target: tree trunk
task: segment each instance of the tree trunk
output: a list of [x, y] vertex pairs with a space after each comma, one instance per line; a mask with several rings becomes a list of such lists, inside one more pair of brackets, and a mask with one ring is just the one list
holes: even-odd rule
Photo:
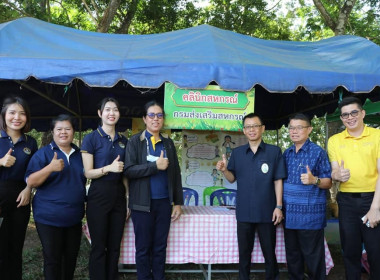
[[336, 27], [336, 23], [332, 17], [326, 9], [321, 1], [322, 0], [313, 0], [315, 6], [321, 15], [321, 16], [329, 28], [333, 30], [334, 31]]
[[345, 34], [345, 28], [347, 24], [349, 17], [350, 14], [357, 0], [346, 0], [340, 12], [335, 30], [334, 31], [335, 35], [341, 35]]
[[97, 29], [98, 33], [99, 32], [105, 33], [108, 32], [110, 26], [112, 21], [116, 14], [118, 8], [119, 8], [121, 0], [111, 0], [106, 10], [105, 11], [101, 21]]
[[136, 13], [138, 4], [141, 1], [139, 0], [132, 0], [128, 8], [128, 11], [123, 20], [121, 25], [117, 31], [117, 33], [122, 34], [128, 34], [129, 32], [129, 28], [134, 17]]
[[346, 0], [341, 8], [337, 19], [336, 20], [329, 14], [321, 0], [313, 0], [315, 6], [319, 12], [320, 12], [321, 16], [329, 28], [334, 31], [335, 35], [341, 35], [345, 34], [345, 28], [347, 24], [349, 17], [350, 14], [357, 0]]

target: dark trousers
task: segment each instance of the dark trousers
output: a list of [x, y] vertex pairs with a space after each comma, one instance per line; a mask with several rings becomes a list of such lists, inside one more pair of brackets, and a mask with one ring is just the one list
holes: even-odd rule
[[326, 279], [325, 249], [324, 246], [324, 229], [316, 230], [304, 230], [284, 229], [286, 255], [289, 279], [294, 280], [304, 280], [304, 268], [305, 262], [308, 269], [309, 275], [309, 279], [318, 280]]
[[165, 270], [166, 254], [167, 240], [170, 227], [172, 206], [170, 204], [169, 199], [151, 199], [151, 211], [147, 212], [132, 210], [131, 212], [131, 216], [133, 223], [135, 235], [136, 257], [136, 261], [137, 275], [139, 280], [165, 280]]
[[30, 216], [30, 205], [24, 206], [17, 208], [18, 203], [16, 201], [19, 194], [25, 187], [25, 182], [12, 182], [0, 182], [0, 215], [3, 219], [2, 225], [0, 227], [0, 279], [9, 280], [22, 280], [22, 252], [28, 223]]
[[250, 271], [251, 265], [251, 255], [253, 250], [255, 234], [256, 228], [259, 236], [261, 248], [265, 259], [265, 263], [266, 279], [277, 279], [279, 272], [275, 253], [276, 239], [276, 230], [275, 226], [271, 223], [253, 223], [241, 222], [237, 221], [237, 233], [239, 253], [239, 280], [249, 280]]
[[340, 236], [346, 273], [346, 279], [351, 280], [361, 279], [361, 263], [362, 249], [363, 241], [367, 253], [370, 270], [370, 278], [374, 280], [376, 279], [380, 279], [380, 226], [373, 228], [369, 228], [363, 223], [361, 219], [369, 210], [373, 199], [373, 195], [361, 197], [354, 197], [350, 194], [339, 192], [337, 198], [339, 209], [339, 218]]
[[120, 254], [120, 244], [122, 239], [126, 218], [126, 208], [125, 187], [120, 181], [93, 180], [89, 189], [86, 213], [89, 231], [91, 238], [91, 249], [89, 263], [89, 272], [91, 280], [99, 279], [100, 280], [111, 280], [119, 278], [118, 267], [118, 262]]
[[42, 245], [44, 260], [44, 280], [71, 280], [74, 278], [74, 274], [76, 263], [81, 241], [82, 226], [81, 223], [70, 227], [56, 227], [36, 222], [37, 231]]

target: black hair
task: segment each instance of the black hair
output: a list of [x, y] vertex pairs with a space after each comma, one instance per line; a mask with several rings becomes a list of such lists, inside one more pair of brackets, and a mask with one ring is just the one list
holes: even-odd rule
[[67, 121], [70, 122], [71, 125], [74, 131], [75, 131], [75, 127], [74, 118], [71, 116], [67, 114], [61, 114], [56, 117], [52, 119], [50, 126], [51, 131], [53, 131], [55, 127], [57, 122], [63, 121]]
[[264, 124], [262, 120], [261, 116], [255, 113], [250, 113], [246, 115], [245, 115], [242, 122], [244, 127], [245, 120], [248, 118], [253, 118], [255, 117], [259, 119], [261, 125], [265, 125]]
[[107, 102], [111, 102], [115, 103], [116, 107], [120, 110], [120, 105], [118, 101], [114, 98], [110, 97], [106, 97], [102, 99], [98, 105], [98, 110], [102, 113]]
[[311, 126], [311, 122], [309, 117], [306, 115], [302, 113], [297, 113], [295, 114], [289, 118], [289, 123], [292, 120], [301, 120], [306, 122], [308, 126]]
[[342, 99], [338, 106], [338, 107], [341, 112], [342, 107], [353, 104], [357, 104], [360, 110], [364, 110], [363, 109], [362, 103], [360, 99], [356, 97], [350, 96], [351, 97], [346, 97]]
[[147, 116], [148, 110], [150, 107], [154, 106], [158, 106], [162, 109], [162, 113], [163, 113], [165, 119], [165, 113], [163, 105], [155, 100], [152, 100], [148, 102], [144, 105], [144, 117]]
[[6, 131], [6, 122], [5, 118], [6, 112], [9, 106], [13, 104], [18, 104], [23, 107], [23, 109], [25, 112], [26, 117], [26, 121], [25, 126], [21, 129], [21, 133], [25, 133], [30, 131], [31, 127], [31, 115], [30, 110], [28, 105], [24, 99], [18, 96], [9, 96], [4, 99], [1, 111], [0, 120], [0, 129]]

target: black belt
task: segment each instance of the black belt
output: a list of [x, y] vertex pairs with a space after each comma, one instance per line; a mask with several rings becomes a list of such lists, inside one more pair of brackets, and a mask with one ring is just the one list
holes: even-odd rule
[[360, 198], [374, 196], [374, 192], [364, 192], [360, 193], [346, 192], [340, 192], [340, 194], [348, 196], [355, 198]]

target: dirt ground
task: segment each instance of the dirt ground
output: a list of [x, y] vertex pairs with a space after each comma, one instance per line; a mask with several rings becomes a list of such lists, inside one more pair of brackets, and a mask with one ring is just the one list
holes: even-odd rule
[[[30, 224], [28, 229], [24, 247], [24, 252], [27, 252], [26, 257], [27, 266], [24, 263], [24, 279], [40, 279], [35, 276], [26, 277], [33, 272], [29, 270], [39, 269], [41, 272], [43, 264], [41, 246], [36, 230], [33, 224]], [[336, 244], [329, 244], [329, 248], [334, 262], [334, 266], [327, 277], [328, 280], [341, 280], [345, 279], [344, 274], [344, 269], [340, 245]], [[86, 268], [87, 262], [89, 247], [86, 243], [88, 241], [83, 241], [82, 245], [81, 252], [82, 256], [78, 256], [78, 272], [76, 272], [76, 279], [88, 279], [87, 266]], [[204, 279], [201, 273], [167, 273], [167, 280], [191, 280]], [[216, 273], [212, 275], [212, 279], [219, 280], [233, 280], [237, 279], [237, 273]], [[192, 269], [199, 269], [198, 265], [192, 264], [183, 264], [181, 265], [167, 265], [167, 270]], [[120, 273], [120, 279], [128, 279], [132, 280], [137, 279], [135, 273]], [[231, 265], [214, 265], [212, 269], [235, 269], [237, 268], [235, 264]], [[263, 272], [253, 272], [251, 275], [251, 279], [265, 279]], [[283, 271], [280, 274], [280, 279], [287, 279], [286, 269], [284, 265], [280, 265]], [[263, 265], [261, 264], [253, 264], [252, 269], [263, 270]], [[368, 274], [364, 273], [362, 275], [362, 280], [365, 280], [369, 279]], [[127, 266], [126, 268], [134, 269], [134, 266]], [[81, 262], [79, 259], [80, 258], [84, 259]]]

